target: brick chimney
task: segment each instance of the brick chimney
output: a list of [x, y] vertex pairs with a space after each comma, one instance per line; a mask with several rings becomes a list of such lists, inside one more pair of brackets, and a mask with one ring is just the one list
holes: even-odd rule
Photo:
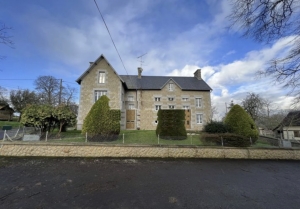
[[142, 74], [141, 76], [143, 69], [140, 67], [138, 67], [138, 79], [141, 79]]
[[201, 75], [201, 69], [197, 69], [194, 73], [194, 78], [195, 76], [198, 80], [202, 80]]

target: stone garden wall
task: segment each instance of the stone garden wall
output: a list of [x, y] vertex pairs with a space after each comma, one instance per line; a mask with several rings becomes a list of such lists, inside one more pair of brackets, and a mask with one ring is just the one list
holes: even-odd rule
[[76, 144], [71, 144], [37, 143], [21, 143], [3, 142], [0, 146], [0, 156], [6, 156], [19, 157], [28, 156], [51, 157], [109, 157], [144, 158], [215, 158], [220, 159], [224, 158], [231, 159], [277, 159], [296, 160], [300, 160], [300, 149], [295, 149], [291, 148], [289, 149], [271, 148], [273, 149], [265, 148], [235, 148], [217, 147], [175, 146], [146, 146], [122, 145]]

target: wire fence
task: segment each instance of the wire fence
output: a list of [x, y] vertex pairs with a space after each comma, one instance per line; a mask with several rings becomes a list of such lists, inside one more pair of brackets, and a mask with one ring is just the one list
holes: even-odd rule
[[[173, 146], [171, 145], [194, 146], [217, 146], [222, 147], [229, 146], [221, 139], [220, 143], [210, 142], [201, 138], [201, 132], [189, 133], [185, 139], [177, 140], [172, 140], [168, 136], [162, 137], [155, 134], [155, 131], [136, 130], [132, 131], [121, 131], [121, 133], [117, 135], [92, 135], [88, 133], [82, 133], [79, 131], [69, 131], [60, 133], [54, 132], [42, 132], [40, 128], [28, 127], [21, 127], [8, 130], [0, 130], [0, 140], [7, 141], [20, 141], [31, 142], [29, 141], [37, 142], [70, 143], [78, 143], [101, 144], [147, 145], [166, 145]], [[248, 139], [252, 147], [283, 148], [300, 148], [300, 141], [296, 140], [292, 140], [280, 139], [274, 137], [266, 136], [260, 136], [256, 143], [253, 143], [251, 138]]]

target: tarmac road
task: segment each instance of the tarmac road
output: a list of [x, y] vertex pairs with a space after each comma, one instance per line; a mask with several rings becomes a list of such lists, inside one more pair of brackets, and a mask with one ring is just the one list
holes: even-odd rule
[[58, 158], [0, 158], [0, 208], [115, 208], [228, 208], [290, 208], [300, 208], [300, 161], [261, 161], [239, 160], [193, 160], [131, 159], [108, 159]]

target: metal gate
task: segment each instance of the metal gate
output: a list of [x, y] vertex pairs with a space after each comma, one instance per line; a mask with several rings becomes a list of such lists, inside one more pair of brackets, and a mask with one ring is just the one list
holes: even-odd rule
[[186, 110], [185, 111], [185, 128], [187, 129], [191, 129], [191, 111], [192, 110], [188, 109]]
[[135, 129], [135, 110], [126, 110], [126, 129]]

